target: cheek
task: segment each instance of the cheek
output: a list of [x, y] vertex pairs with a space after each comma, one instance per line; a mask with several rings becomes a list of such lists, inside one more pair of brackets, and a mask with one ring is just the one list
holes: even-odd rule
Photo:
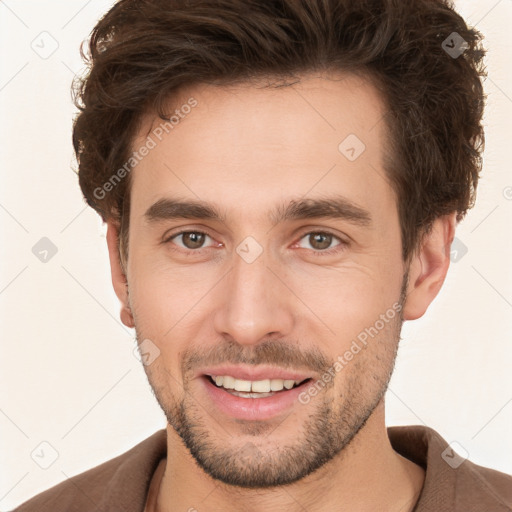
[[402, 276], [398, 270], [385, 272], [378, 265], [372, 266], [353, 265], [336, 268], [317, 267], [305, 272], [303, 267], [290, 270], [287, 276], [290, 287], [301, 301], [297, 301], [297, 307], [304, 309], [305, 305], [310, 311], [306, 317], [312, 319], [312, 313], [330, 328], [333, 341], [337, 348], [342, 348], [365, 329], [371, 327], [385, 315], [387, 320], [395, 316], [399, 300]]
[[187, 266], [172, 266], [165, 264], [165, 260], [143, 255], [135, 255], [131, 262], [130, 297], [136, 313], [141, 320], [151, 319], [154, 325], [160, 329], [172, 327], [176, 322], [194, 308], [201, 298], [214, 285], [218, 271], [200, 272], [193, 265]]
[[168, 371], [180, 381], [183, 377], [181, 368], [182, 352], [198, 339], [211, 339], [210, 322], [211, 310], [215, 284], [219, 278], [219, 269], [200, 272], [192, 266], [172, 269], [161, 264], [152, 262], [150, 258], [136, 260], [132, 260], [133, 277], [130, 281], [130, 298], [139, 340], [149, 339], [154, 342], [160, 352], [157, 365], [148, 372], [148, 377], [159, 382], [163, 379], [169, 379]]

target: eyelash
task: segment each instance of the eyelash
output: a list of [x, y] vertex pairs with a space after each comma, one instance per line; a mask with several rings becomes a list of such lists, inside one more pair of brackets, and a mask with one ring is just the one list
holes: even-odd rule
[[[302, 234], [299, 239], [294, 245], [298, 244], [303, 238], [309, 235], [316, 234], [327, 235], [332, 237], [340, 242], [339, 244], [330, 249], [318, 250], [311, 249], [313, 256], [333, 255], [342, 251], [350, 244], [336, 235], [328, 231], [309, 231]], [[173, 234], [163, 240], [164, 245], [168, 243], [179, 236], [184, 234], [193, 233], [207, 236], [212, 239], [214, 239], [208, 233], [198, 230], [184, 230]], [[180, 252], [184, 252], [186, 255], [199, 254], [209, 247], [204, 247], [197, 249], [187, 249], [178, 246], [180, 249], [172, 249]]]

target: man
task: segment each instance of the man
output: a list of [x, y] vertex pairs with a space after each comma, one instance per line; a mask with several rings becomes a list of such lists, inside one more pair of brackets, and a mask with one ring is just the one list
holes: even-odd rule
[[448, 271], [450, 246], [457, 225], [473, 202], [481, 165], [483, 92], [480, 38], [444, 0], [397, 1], [293, 0], [278, 2], [225, 0], [121, 1], [97, 24], [90, 41], [91, 71], [77, 91], [80, 110], [72, 136], [79, 163], [80, 186], [88, 202], [108, 224], [107, 236], [114, 288], [120, 301], [122, 323], [135, 329], [147, 377], [169, 425], [125, 454], [62, 483], [19, 506], [18, 511], [314, 511], [512, 511], [512, 477], [461, 459], [433, 429], [418, 426], [385, 428], [384, 395], [392, 373], [403, 321], [420, 318], [438, 293]]

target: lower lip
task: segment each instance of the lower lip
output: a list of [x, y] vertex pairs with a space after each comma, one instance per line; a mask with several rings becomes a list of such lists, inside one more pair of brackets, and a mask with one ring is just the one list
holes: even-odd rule
[[291, 407], [294, 403], [298, 402], [298, 396], [303, 392], [310, 382], [309, 380], [294, 388], [277, 392], [273, 396], [260, 398], [245, 398], [236, 396], [231, 394], [223, 388], [217, 387], [208, 377], [204, 376], [200, 379], [208, 395], [220, 411], [231, 417], [244, 420], [266, 420], [272, 418], [281, 414]]

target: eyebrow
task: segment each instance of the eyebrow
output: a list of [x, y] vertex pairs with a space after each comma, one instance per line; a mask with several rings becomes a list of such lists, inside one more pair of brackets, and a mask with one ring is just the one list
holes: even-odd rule
[[[311, 198], [292, 200], [287, 204], [280, 205], [267, 214], [271, 223], [276, 224], [286, 221], [319, 218], [343, 219], [360, 226], [369, 226], [372, 222], [372, 217], [368, 211], [342, 196], [331, 196], [323, 198]], [[161, 198], [151, 205], [144, 214], [144, 218], [150, 223], [156, 223], [163, 220], [182, 219], [200, 219], [218, 221], [225, 223], [226, 217], [216, 206], [208, 202], [189, 199], [169, 198]]]

